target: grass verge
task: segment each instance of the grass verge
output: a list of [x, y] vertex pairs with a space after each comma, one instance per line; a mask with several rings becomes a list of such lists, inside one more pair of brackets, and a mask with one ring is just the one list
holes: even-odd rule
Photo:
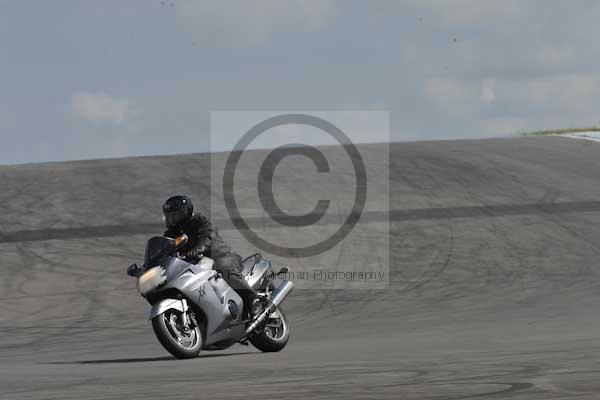
[[586, 132], [600, 132], [600, 127], [586, 127], [584, 128], [570, 128], [551, 130], [543, 130], [528, 132], [522, 132], [518, 135], [525, 136], [542, 136], [551, 135], [568, 134]]

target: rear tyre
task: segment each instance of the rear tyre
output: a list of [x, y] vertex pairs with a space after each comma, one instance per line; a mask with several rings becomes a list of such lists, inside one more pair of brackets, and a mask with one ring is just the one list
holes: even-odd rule
[[170, 309], [152, 319], [152, 327], [159, 341], [166, 350], [174, 356], [180, 359], [194, 358], [198, 355], [202, 347], [203, 341], [202, 331], [198, 325], [196, 319], [191, 311], [189, 313], [191, 317], [190, 326], [186, 329], [183, 325], [183, 314], [177, 310]]
[[282, 309], [276, 308], [269, 316], [263, 329], [259, 332], [249, 338], [249, 341], [258, 349], [264, 352], [277, 352], [282, 350], [287, 345], [290, 334], [289, 324], [286, 316]]

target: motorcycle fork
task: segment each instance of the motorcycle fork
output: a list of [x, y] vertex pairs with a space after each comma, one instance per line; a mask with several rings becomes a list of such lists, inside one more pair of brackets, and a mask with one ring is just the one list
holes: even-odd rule
[[189, 306], [186, 299], [184, 298], [185, 299], [181, 299], [183, 311], [182, 314], [182, 322], [185, 329], [189, 329], [190, 323], [189, 315], [188, 314]]

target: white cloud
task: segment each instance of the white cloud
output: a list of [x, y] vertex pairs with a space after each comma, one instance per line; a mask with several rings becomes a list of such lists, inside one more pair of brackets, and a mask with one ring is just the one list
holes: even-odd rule
[[387, 104], [383, 101], [376, 101], [376, 102], [369, 104], [367, 108], [370, 111], [388, 111], [390, 108], [388, 104]]
[[178, 14], [187, 26], [199, 39], [212, 43], [216, 41], [238, 46], [257, 46], [265, 44], [278, 32], [306, 32], [317, 31], [325, 27], [335, 12], [333, 0], [291, 0], [287, 1], [273, 0], [225, 0], [209, 2], [189, 0], [181, 3], [178, 9]]
[[501, 20], [511, 19], [516, 17], [521, 14], [522, 8], [517, 0], [502, 0], [496, 1], [474, 0], [413, 0], [418, 7], [424, 8], [447, 23], [454, 25], [474, 24], [480, 25]]
[[510, 135], [528, 131], [528, 125], [527, 121], [521, 118], [508, 116], [510, 117], [500, 117], [488, 119], [484, 119], [481, 124], [481, 133], [492, 136], [501, 135]]
[[495, 93], [496, 87], [496, 79], [487, 79], [482, 82], [481, 89], [480, 99], [482, 103], [489, 104], [493, 103], [496, 97]]
[[446, 112], [453, 114], [463, 113], [469, 109], [472, 98], [472, 94], [468, 85], [463, 81], [453, 78], [446, 78], [436, 77], [426, 80], [424, 90], [427, 97], [435, 102], [440, 109]]
[[546, 77], [534, 79], [529, 81], [526, 88], [526, 94], [527, 98], [533, 105], [550, 110], [581, 113], [586, 112], [597, 111], [597, 106], [600, 102], [600, 75], [578, 74], [572, 74], [570, 75], [565, 75]]
[[99, 122], [108, 122], [118, 124], [122, 123], [131, 111], [129, 101], [124, 99], [116, 99], [104, 93], [95, 93], [81, 92], [73, 95], [71, 101], [71, 105], [74, 112], [80, 117], [90, 121]]
[[544, 46], [540, 51], [538, 55], [539, 62], [546, 67], [555, 67], [573, 64], [576, 62], [576, 56], [575, 51], [572, 47], [566, 46], [557, 47], [555, 46]]
[[436, 78], [438, 77], [428, 79], [425, 84], [425, 93], [431, 98], [437, 101], [446, 102], [463, 101], [467, 99], [468, 93], [468, 89], [460, 80], [452, 78]]

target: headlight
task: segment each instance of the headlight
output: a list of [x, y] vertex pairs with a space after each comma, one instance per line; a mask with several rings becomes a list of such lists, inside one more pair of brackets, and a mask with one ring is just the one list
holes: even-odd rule
[[138, 290], [142, 296], [144, 296], [153, 290], [157, 288], [165, 282], [167, 278], [165, 274], [166, 272], [162, 267], [158, 266], [153, 268], [152, 268], [140, 276], [138, 280], [137, 285]]

